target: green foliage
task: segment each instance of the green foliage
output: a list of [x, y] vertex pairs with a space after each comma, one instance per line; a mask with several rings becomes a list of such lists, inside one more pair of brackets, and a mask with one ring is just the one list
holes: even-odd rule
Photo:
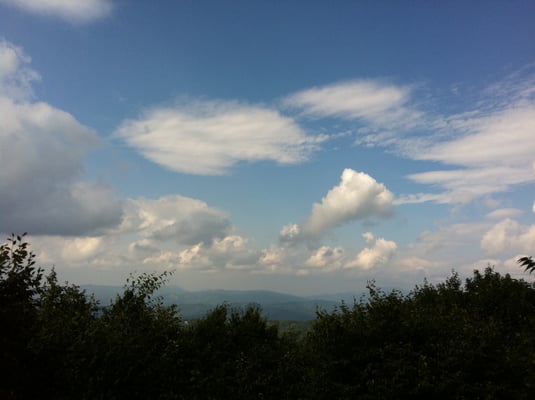
[[19, 236], [13, 235], [7, 239], [7, 243], [0, 246], [0, 306], [2, 310], [2, 317], [5, 313], [18, 314], [23, 319], [28, 312], [31, 312], [35, 303], [34, 299], [38, 292], [42, 276], [42, 270], [35, 267], [35, 255], [28, 250], [28, 244], [23, 240], [25, 235]]
[[58, 397], [59, 393], [75, 395], [79, 390], [79, 385], [86, 371], [86, 364], [91, 355], [87, 353], [87, 347], [91, 337], [92, 328], [96, 320], [98, 305], [94, 299], [75, 285], [62, 285], [57, 282], [57, 273], [53, 270], [45, 277], [45, 281], [40, 290], [40, 295], [38, 301], [38, 328], [28, 346], [35, 355], [35, 361], [38, 372], [34, 378], [42, 382], [39, 392], [41, 397]]
[[312, 398], [458, 398], [529, 398], [535, 382], [535, 291], [527, 283], [513, 279], [508, 275], [502, 276], [487, 267], [483, 274], [478, 271], [463, 284], [455, 273], [444, 283], [434, 286], [426, 283], [405, 296], [398, 292], [382, 293], [371, 284], [369, 301], [362, 301], [350, 307], [343, 304], [335, 313], [320, 312], [308, 339], [312, 376], [311, 382], [328, 382], [312, 388]]
[[28, 244], [24, 240], [25, 234], [20, 236], [11, 235], [5, 244], [0, 245], [0, 325], [1, 329], [0, 342], [0, 398], [11, 397], [13, 393], [25, 391], [29, 377], [33, 375], [34, 366], [32, 354], [28, 349], [28, 345], [37, 328], [37, 299], [42, 278], [42, 270], [35, 267], [35, 255], [28, 250]]
[[209, 312], [205, 317], [190, 324], [177, 346], [176, 367], [182, 371], [179, 375], [186, 379], [181, 382], [181, 387], [189, 387], [180, 397], [186, 399], [214, 399], [225, 398], [240, 399], [263, 398], [286, 398], [281, 373], [284, 369], [284, 357], [288, 351], [285, 340], [279, 337], [277, 327], [272, 325], [262, 316], [260, 308], [255, 305], [249, 305], [243, 310], [233, 309], [226, 305], [221, 305]]
[[535, 262], [532, 257], [522, 257], [517, 260], [517, 262], [523, 267], [525, 267], [525, 271], [530, 273], [535, 272]]
[[174, 307], [164, 307], [159, 298], [153, 298], [154, 292], [164, 284], [168, 274], [164, 273], [160, 275], [152, 274], [144, 274], [136, 278], [129, 279], [122, 294], [117, 296], [110, 306], [102, 309], [102, 316], [95, 321], [88, 345], [92, 357], [88, 360], [86, 382], [81, 398], [145, 399], [159, 397], [155, 395], [154, 387], [163, 387], [167, 370], [165, 361], [172, 348], [174, 339], [181, 331], [181, 321]]

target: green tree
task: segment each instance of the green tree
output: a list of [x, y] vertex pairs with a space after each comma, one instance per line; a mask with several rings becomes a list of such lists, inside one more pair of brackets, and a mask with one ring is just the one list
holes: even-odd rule
[[29, 346], [34, 355], [38, 369], [33, 381], [40, 382], [40, 397], [57, 398], [81, 398], [80, 391], [81, 385], [93, 371], [88, 370], [88, 362], [95, 356], [88, 351], [97, 318], [98, 304], [93, 297], [88, 295], [76, 285], [58, 284], [56, 271], [52, 270], [46, 277], [43, 285], [40, 290], [37, 320], [37, 328]]
[[463, 284], [456, 274], [443, 283], [434, 286], [426, 283], [406, 295], [397, 292], [385, 293], [370, 285], [369, 299], [357, 302], [351, 307], [344, 304], [334, 312], [320, 312], [307, 339], [307, 345], [311, 369], [309, 398], [359, 398], [363, 399], [394, 398], [504, 398], [527, 399], [531, 397], [535, 381], [535, 291], [527, 283], [513, 279], [508, 275], [502, 276], [488, 267], [483, 273], [477, 272]]
[[165, 398], [167, 395], [170, 370], [168, 366], [169, 355], [173, 352], [174, 341], [181, 331], [182, 323], [175, 306], [165, 307], [160, 298], [153, 295], [165, 282], [169, 273], [162, 274], [145, 274], [128, 280], [123, 292], [109, 306], [102, 309], [102, 314], [95, 323], [88, 346], [93, 357], [89, 361], [86, 369], [85, 384], [82, 395], [78, 398], [129, 399]]
[[522, 257], [517, 260], [518, 263], [523, 267], [525, 267], [525, 271], [530, 273], [535, 272], [535, 262], [531, 256], [529, 257]]
[[37, 328], [38, 298], [43, 273], [42, 269], [35, 266], [35, 256], [28, 248], [28, 243], [24, 240], [26, 234], [16, 236], [12, 234], [5, 243], [0, 246], [0, 398], [15, 398], [17, 393], [24, 393], [30, 390], [28, 383], [35, 370], [35, 366], [32, 352], [28, 349], [28, 345]]
[[[223, 398], [242, 399], [262, 398], [269, 399], [283, 399], [290, 395], [289, 380], [285, 372], [291, 359], [289, 343], [285, 338], [279, 337], [277, 326], [268, 323], [258, 306], [250, 305], [242, 310], [233, 308], [225, 304], [215, 308], [204, 317], [189, 324], [187, 331], [177, 347], [177, 354], [175, 358], [177, 375], [186, 379], [180, 384], [183, 389], [180, 399], [219, 399]], [[295, 381], [295, 374], [290, 380]]]

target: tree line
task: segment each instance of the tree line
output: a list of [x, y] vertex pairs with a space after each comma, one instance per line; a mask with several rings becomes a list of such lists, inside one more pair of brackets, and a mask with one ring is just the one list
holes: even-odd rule
[[154, 293], [167, 281], [168, 274], [143, 274], [127, 281], [122, 292], [108, 305], [100, 305], [93, 297], [74, 285], [60, 284], [55, 270], [47, 274], [36, 265], [35, 258], [23, 236], [12, 235], [0, 249], [0, 399], [387, 399], [411, 398], [486, 399], [531, 399], [535, 390], [535, 289], [533, 285], [498, 273], [489, 267], [462, 281], [455, 272], [442, 283], [435, 285], [425, 282], [406, 294], [397, 291], [383, 292], [372, 282], [368, 284], [369, 297], [350, 304], [342, 303], [333, 311], [319, 310], [306, 335], [289, 332], [281, 334], [276, 324], [268, 322], [256, 304], [237, 310], [223, 303], [196, 321], [183, 321], [177, 306], [165, 306]]

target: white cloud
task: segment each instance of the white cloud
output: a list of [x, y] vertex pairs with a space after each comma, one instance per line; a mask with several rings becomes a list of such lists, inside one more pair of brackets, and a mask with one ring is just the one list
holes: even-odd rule
[[178, 259], [178, 264], [182, 266], [190, 267], [194, 265], [197, 267], [201, 266], [202, 268], [209, 267], [210, 262], [207, 256], [201, 254], [202, 248], [202, 242], [179, 252]]
[[530, 254], [535, 253], [535, 225], [521, 225], [516, 221], [509, 218], [506, 218], [493, 226], [483, 237], [481, 241], [481, 247], [487, 254], [494, 255], [498, 255], [503, 253], [522, 252]]
[[50, 236], [31, 237], [31, 241], [35, 246], [37, 255], [42, 262], [56, 265], [63, 268], [76, 268], [85, 267], [110, 270], [114, 269], [122, 271], [126, 274], [131, 270], [143, 271], [180, 269], [184, 271], [249, 270], [259, 268], [260, 251], [251, 248], [248, 239], [235, 233], [225, 213], [210, 207], [202, 201], [178, 195], [172, 195], [154, 199], [129, 199], [125, 201], [124, 218], [120, 226], [109, 229], [100, 236], [89, 237], [85, 236], [72, 237]]
[[[420, 233], [418, 240], [409, 244], [396, 255], [392, 262], [394, 268], [389, 272], [403, 271], [403, 273], [412, 271], [424, 274], [432, 282], [442, 281], [450, 274], [453, 269], [462, 274], [470, 274], [476, 261], [481, 259], [480, 241], [484, 234], [492, 225], [489, 221], [480, 222], [449, 224], [446, 220], [437, 221], [437, 229]], [[418, 279], [423, 279], [424, 275], [420, 275]]]
[[475, 109], [451, 115], [444, 115], [418, 110], [414, 105], [415, 87], [398, 86], [373, 80], [343, 82], [301, 91], [286, 98], [284, 102], [288, 106], [302, 109], [304, 114], [315, 117], [329, 117], [360, 122], [355, 131], [357, 145], [389, 147], [399, 155], [415, 160], [439, 162], [448, 168], [407, 175], [409, 179], [422, 184], [434, 186], [443, 189], [442, 193], [424, 193], [403, 195], [395, 203], [400, 204], [432, 201], [442, 203], [467, 203], [479, 198], [509, 190], [512, 186], [535, 182], [534, 162], [535, 146], [535, 74], [527, 70], [511, 76], [484, 92], [484, 98], [475, 104]]
[[240, 162], [274, 161], [280, 164], [296, 164], [307, 160], [318, 144], [325, 137], [310, 137], [291, 119], [280, 114], [276, 111], [265, 108], [231, 102], [213, 102], [198, 102], [189, 106], [177, 106], [173, 108], [158, 108], [150, 110], [136, 120], [127, 120], [117, 129], [116, 134], [141, 153], [146, 158], [158, 164], [177, 172], [205, 175], [219, 175], [228, 173], [231, 167]]
[[231, 235], [220, 239], [215, 239], [213, 243], [207, 244], [201, 242], [189, 247], [179, 250], [169, 249], [163, 246], [157, 251], [155, 251], [150, 256], [143, 259], [143, 264], [148, 267], [159, 269], [193, 269], [201, 271], [242, 270], [249, 270], [257, 268], [260, 253], [249, 247], [247, 239], [237, 235]]
[[500, 219], [517, 217], [523, 214], [523, 211], [519, 209], [515, 208], [500, 208], [502, 209], [497, 209], [487, 214], [486, 217], [490, 219]]
[[393, 241], [386, 240], [383, 238], [376, 238], [372, 233], [366, 232], [363, 236], [370, 247], [367, 247], [360, 251], [355, 259], [345, 265], [345, 268], [357, 268], [367, 270], [379, 265], [384, 265], [389, 261], [397, 249], [397, 244]]
[[27, 231], [34, 234], [53, 234], [68, 235], [91, 234], [120, 223], [123, 205], [112, 189], [101, 183], [80, 181], [87, 152], [99, 144], [99, 138], [93, 130], [79, 123], [73, 116], [46, 103], [30, 101], [31, 89], [29, 85], [35, 74], [27, 66], [30, 60], [21, 49], [5, 41], [0, 41], [0, 66], [8, 66], [0, 82], [0, 157], [2, 164], [0, 171], [0, 232], [16, 232]]
[[439, 194], [419, 193], [414, 194], [402, 195], [397, 197], [393, 202], [394, 205], [411, 204], [418, 204], [426, 202], [433, 201], [439, 203], [446, 203], [450, 202], [450, 196], [447, 194]]
[[283, 243], [287, 242], [291, 242], [293, 241], [301, 235], [301, 229], [299, 225], [295, 224], [289, 224], [282, 227], [279, 234], [279, 241]]
[[342, 174], [340, 184], [332, 188], [322, 200], [321, 203], [315, 203], [309, 218], [303, 226], [302, 231], [305, 236], [320, 236], [336, 226], [353, 220], [371, 217], [389, 217], [393, 211], [393, 195], [382, 183], [378, 183], [374, 178], [362, 172], [358, 172], [351, 169], [345, 169]]
[[491, 196], [486, 196], [483, 200], [483, 204], [490, 209], [496, 209], [498, 208], [502, 205], [502, 201], [495, 198]]
[[40, 75], [34, 70], [29, 67], [31, 60], [29, 56], [25, 54], [22, 48], [11, 43], [3, 39], [0, 39], [0, 87], [2, 91], [2, 97], [7, 97], [14, 100], [23, 100], [31, 97], [33, 93], [31, 85], [33, 81], [40, 81]]
[[450, 224], [442, 223], [437, 230], [420, 232], [419, 241], [411, 245], [414, 253], [426, 258], [434, 256], [439, 259], [445, 256], [455, 262], [459, 261], [450, 256], [457, 256], [464, 257], [463, 251], [467, 246], [473, 249], [477, 244], [485, 231], [489, 228], [490, 224], [486, 222], [478, 222], [474, 223], [466, 223]]
[[[509, 83], [514, 91], [504, 89], [508, 97], [507, 102], [499, 98], [493, 103], [486, 102], [485, 106], [472, 112], [437, 118], [442, 120], [442, 125], [430, 126], [432, 133], [431, 140], [420, 141], [418, 146], [404, 146], [402, 153], [413, 159], [439, 162], [455, 168], [412, 174], [407, 177], [416, 182], [429, 185], [437, 185], [447, 190], [432, 201], [455, 203], [465, 203], [495, 193], [508, 191], [512, 186], [535, 182], [535, 173], [533, 168], [535, 149], [535, 101], [534, 97], [535, 89], [533, 79], [525, 78], [522, 83]], [[419, 200], [420, 196], [416, 196], [413, 200]]]
[[31, 245], [32, 251], [36, 254], [39, 265], [45, 268], [55, 267], [59, 271], [75, 271], [79, 274], [87, 274], [94, 279], [98, 279], [95, 273], [106, 270], [120, 270], [125, 277], [139, 266], [141, 257], [133, 258], [123, 237], [106, 232], [99, 236], [70, 236], [46, 235], [30, 236], [28, 240]]
[[379, 265], [386, 265], [390, 262], [397, 250], [397, 244], [393, 241], [375, 237], [371, 232], [367, 232], [362, 235], [366, 241], [366, 246], [357, 250], [351, 248], [339, 246], [331, 246], [323, 244], [316, 247], [306, 246], [287, 246], [285, 242], [278, 246], [272, 246], [262, 252], [259, 262], [265, 273], [285, 273], [298, 276], [319, 273], [332, 273], [353, 270], [367, 270]]
[[257, 265], [260, 253], [254, 250], [249, 248], [247, 239], [237, 235], [230, 235], [220, 239], [215, 239], [211, 244], [199, 243], [181, 250], [162, 250], [144, 259], [142, 264], [160, 269], [194, 269], [204, 271], [229, 270], [249, 270], [257, 268]]
[[334, 270], [339, 269], [343, 266], [344, 262], [344, 258], [345, 254], [343, 249], [339, 247], [321, 246], [311, 255], [305, 263], [307, 267], [317, 268], [326, 271]]
[[111, 14], [113, 8], [111, 0], [0, 0], [0, 3], [20, 9], [34, 14], [58, 17], [68, 22], [75, 23], [86, 23], [103, 18]]
[[434, 266], [435, 262], [427, 259], [415, 256], [407, 256], [400, 261], [400, 265], [406, 270], [426, 270]]
[[260, 252], [250, 248], [248, 239], [238, 235], [230, 235], [224, 238], [215, 240], [212, 246], [210, 253], [212, 261], [215, 266], [220, 268], [245, 270], [256, 269], [260, 255]]
[[271, 273], [291, 273], [296, 263], [301, 261], [300, 253], [300, 249], [294, 247], [282, 245], [283, 246], [272, 245], [268, 248], [262, 250], [258, 261], [259, 265], [262, 269], [258, 272]]
[[231, 226], [229, 219], [224, 212], [210, 207], [203, 201], [178, 195], [170, 195], [154, 199], [141, 198], [129, 200], [126, 207], [127, 211], [121, 230], [126, 231], [134, 231], [142, 233], [145, 238], [160, 241], [172, 241], [185, 245], [194, 245], [200, 243], [210, 244], [213, 240], [222, 238], [226, 236]]
[[360, 80], [358, 81], [350, 81], [304, 90], [287, 97], [283, 102], [289, 106], [303, 109], [305, 114], [320, 117], [337, 117], [347, 119], [361, 119], [370, 124], [383, 128], [391, 128], [401, 126], [409, 126], [415, 123], [422, 114], [410, 108], [406, 104], [410, 96], [410, 88], [386, 84], [373, 80]]
[[227, 216], [223, 211], [210, 207], [203, 201], [178, 195], [169, 195], [154, 199], [137, 198], [128, 200], [123, 224], [115, 233], [124, 237], [133, 235], [142, 238], [128, 244], [133, 263], [141, 257], [143, 263], [146, 268], [169, 269], [177, 268], [182, 269], [212, 270], [233, 269], [247, 269], [256, 268], [261, 253], [250, 248], [247, 239], [232, 232], [233, 228]]
[[[500, 166], [450, 170], [434, 171], [408, 175], [408, 178], [418, 183], [432, 185], [439, 185], [448, 190], [438, 195], [424, 195], [424, 199], [437, 201], [443, 203], [468, 203], [475, 199], [491, 194], [499, 192], [505, 192], [513, 185], [530, 182], [535, 180], [535, 178], [530, 171], [520, 167]], [[417, 196], [414, 202], [420, 202], [420, 196]]]
[[535, 123], [534, 80], [525, 74], [521, 74], [507, 81], [507, 85], [494, 85], [492, 101], [481, 102], [475, 110], [446, 116], [419, 111], [411, 105], [415, 94], [412, 87], [386, 84], [376, 80], [343, 82], [301, 91], [286, 98], [285, 104], [302, 109], [305, 115], [358, 120], [364, 124], [357, 131], [360, 136], [357, 140], [357, 144], [393, 147], [399, 154], [412, 159], [438, 162], [448, 165], [447, 169], [410, 174], [408, 178], [415, 182], [444, 189], [442, 193], [425, 193], [402, 195], [394, 203], [399, 204], [428, 202], [467, 204], [476, 199], [509, 190], [512, 186], [534, 182], [533, 159], [535, 152], [534, 129]]
[[417, 159], [439, 161], [447, 164], [473, 167], [493, 167], [497, 165], [518, 166], [528, 165], [531, 172], [535, 147], [533, 137], [535, 129], [535, 104], [520, 106], [514, 106], [502, 111], [468, 121], [463, 128], [466, 134], [462, 137], [433, 145], [425, 153], [417, 155]]
[[128, 248], [128, 253], [134, 258], [144, 258], [148, 257], [153, 254], [157, 253], [159, 250], [157, 246], [153, 244], [152, 240], [145, 238], [129, 243]]
[[101, 237], [82, 237], [78, 238], [70, 238], [65, 240], [63, 247], [62, 256], [65, 261], [70, 262], [79, 262], [83, 260], [87, 260], [95, 256], [101, 246], [104, 239]]

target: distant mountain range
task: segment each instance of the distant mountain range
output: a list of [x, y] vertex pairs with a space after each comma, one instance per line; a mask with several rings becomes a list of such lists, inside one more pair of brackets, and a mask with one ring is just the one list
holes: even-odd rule
[[[358, 301], [361, 295], [351, 293], [329, 294], [305, 297], [264, 290], [258, 291], [246, 290], [242, 291], [232, 290], [218, 290], [188, 291], [178, 287], [166, 286], [159, 290], [156, 294], [162, 297], [164, 304], [176, 304], [182, 316], [185, 320], [200, 318], [216, 306], [225, 303], [233, 307], [240, 308], [252, 303], [257, 304], [261, 307], [265, 316], [271, 320], [291, 320], [300, 321], [315, 319], [318, 308], [324, 310], [331, 311], [343, 301], [351, 305], [354, 298]], [[89, 285], [80, 286], [89, 294], [93, 294], [103, 307], [107, 305], [123, 290], [123, 286]]]

